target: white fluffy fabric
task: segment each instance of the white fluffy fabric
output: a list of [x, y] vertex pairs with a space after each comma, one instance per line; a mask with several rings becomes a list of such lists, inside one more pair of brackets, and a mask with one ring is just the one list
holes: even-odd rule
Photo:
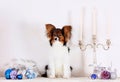
[[68, 47], [64, 46], [63, 45], [61, 42], [57, 41], [55, 41], [50, 49], [49, 60], [49, 68], [47, 72], [48, 77], [51, 78], [59, 77], [68, 78], [71, 76], [71, 72], [70, 67], [69, 60]]

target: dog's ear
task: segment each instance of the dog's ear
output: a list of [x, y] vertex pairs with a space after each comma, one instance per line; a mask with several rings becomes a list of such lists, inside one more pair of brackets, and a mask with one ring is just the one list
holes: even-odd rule
[[54, 28], [55, 30], [55, 26], [51, 24], [47, 24], [45, 25], [46, 27], [47, 37], [50, 38], [51, 38], [51, 33]]
[[62, 29], [65, 37], [65, 41], [68, 42], [70, 40], [71, 36], [72, 26], [64, 26]]

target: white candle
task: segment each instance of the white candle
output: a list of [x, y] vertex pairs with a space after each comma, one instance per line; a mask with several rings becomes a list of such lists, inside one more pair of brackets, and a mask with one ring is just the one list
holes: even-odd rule
[[93, 13], [93, 18], [92, 31], [92, 35], [96, 35], [97, 33], [97, 23], [96, 12], [96, 8], [94, 8]]
[[81, 21], [80, 26], [80, 39], [82, 42], [83, 38], [83, 34], [84, 22], [84, 8], [82, 8], [81, 12], [80, 23]]
[[71, 11], [69, 11], [68, 14], [68, 25], [71, 25]]
[[107, 27], [106, 31], [107, 39], [110, 39], [110, 25], [111, 27], [110, 23], [111, 24], [109, 16], [107, 18]]

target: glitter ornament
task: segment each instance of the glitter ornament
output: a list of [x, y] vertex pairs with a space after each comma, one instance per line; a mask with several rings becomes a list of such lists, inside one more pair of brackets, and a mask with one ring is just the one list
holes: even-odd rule
[[10, 72], [10, 78], [13, 79], [17, 79], [17, 74], [18, 70], [14, 69]]
[[117, 76], [116, 72], [111, 72], [111, 79], [116, 79], [117, 77]]
[[37, 77], [36, 73], [31, 69], [30, 69], [26, 70], [26, 71], [25, 75], [27, 79], [32, 79]]
[[20, 80], [24, 77], [23, 76], [22, 74], [18, 74], [17, 77], [18, 80]]
[[109, 71], [103, 70], [105, 71], [101, 72], [101, 79], [110, 79], [111, 75]]
[[98, 78], [97, 74], [92, 74], [91, 77], [91, 79], [97, 79]]
[[5, 78], [7, 79], [11, 79], [10, 74], [12, 70], [13, 69], [7, 69], [5, 72]]

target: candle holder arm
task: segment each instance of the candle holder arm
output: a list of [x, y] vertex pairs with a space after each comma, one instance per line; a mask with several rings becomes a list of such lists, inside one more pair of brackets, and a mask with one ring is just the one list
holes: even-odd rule
[[112, 42], [108, 39], [107, 38], [106, 45], [104, 45], [100, 43], [97, 44], [97, 47], [102, 46], [103, 49], [105, 50], [109, 50], [111, 43]]
[[87, 47], [91, 46], [89, 47], [93, 48], [93, 45], [92, 44], [88, 44], [84, 45], [82, 41], [79, 41], [79, 45], [81, 50], [84, 51], [88, 48]]

